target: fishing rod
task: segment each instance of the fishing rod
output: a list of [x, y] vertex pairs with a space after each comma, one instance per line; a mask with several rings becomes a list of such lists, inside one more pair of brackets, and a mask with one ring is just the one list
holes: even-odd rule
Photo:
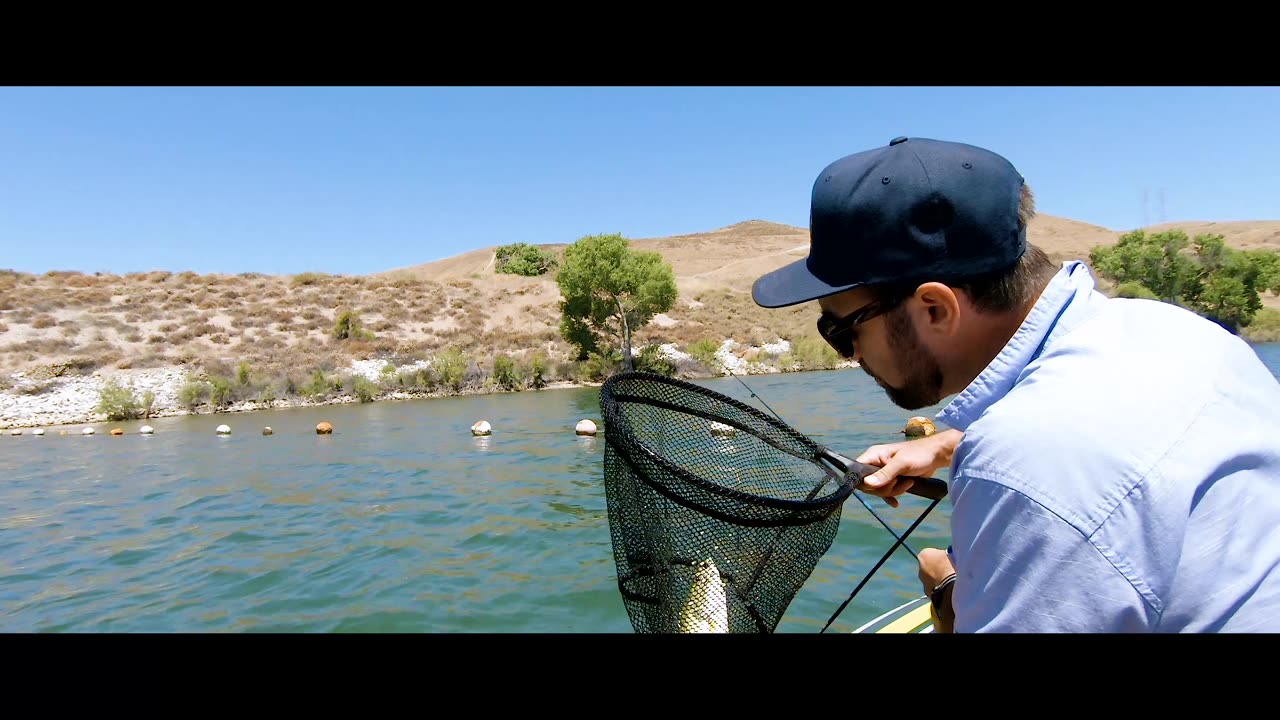
[[[854, 495], [859, 501], [881, 524], [888, 532], [901, 542], [903, 547], [908, 550], [911, 555], [918, 560], [918, 555], [910, 546], [905, 543], [905, 536], [900, 538], [896, 533], [862, 498], [860, 494], [855, 493]], [[735, 374], [725, 365], [726, 372], [739, 381], [752, 397], [758, 400], [781, 422], [787, 424], [785, 420], [776, 412]]]
[[[852, 493], [896, 540], [889, 549], [862, 579], [849, 596], [841, 604], [819, 632], [824, 634], [834, 621], [899, 546], [905, 547], [918, 561], [918, 556], [904, 540], [917, 528], [924, 519], [941, 501], [941, 496], [935, 498], [932, 502], [911, 525], [902, 536], [898, 536], [886, 522], [862, 499], [859, 493]], [[781, 422], [787, 422], [774, 410], [722, 361], [721, 365], [729, 375], [737, 379], [752, 397], [758, 400]]]

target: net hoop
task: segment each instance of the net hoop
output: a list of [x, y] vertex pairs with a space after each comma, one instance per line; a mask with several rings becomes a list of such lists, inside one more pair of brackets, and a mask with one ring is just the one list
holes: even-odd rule
[[[825, 449], [790, 427], [738, 400], [686, 381], [654, 373], [634, 371], [615, 374], [602, 383], [600, 394], [606, 442], [645, 484], [678, 504], [725, 521], [748, 525], [767, 526], [804, 525], [822, 519], [839, 509], [862, 479], [857, 473], [840, 474], [834, 469], [821, 465], [819, 455]], [[633, 434], [625, 417], [622, 404], [635, 402], [697, 416], [735, 428], [789, 455], [827, 469], [830, 482], [835, 482], [835, 490], [826, 496], [807, 500], [787, 499], [747, 492], [708, 481], [668, 460]], [[636, 383], [667, 385], [679, 391], [696, 394], [712, 402], [727, 405], [751, 417], [753, 421], [789, 438], [798, 447], [807, 450], [803, 454], [771, 440], [756, 429], [726, 417], [627, 392], [627, 384]], [[757, 511], [763, 506], [783, 512], [782, 516], [767, 520], [728, 515], [714, 508], [696, 503], [654, 477], [654, 473], [639, 466], [638, 458], [658, 466], [666, 473], [703, 491], [748, 505]]]

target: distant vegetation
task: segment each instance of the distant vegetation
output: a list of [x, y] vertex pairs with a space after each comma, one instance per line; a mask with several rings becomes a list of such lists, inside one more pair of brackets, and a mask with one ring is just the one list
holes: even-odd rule
[[1115, 296], [1154, 299], [1188, 308], [1236, 334], [1261, 319], [1264, 332], [1270, 333], [1276, 323], [1275, 311], [1264, 313], [1260, 293], [1280, 294], [1280, 253], [1264, 249], [1240, 250], [1227, 246], [1222, 235], [1201, 234], [1192, 239], [1182, 230], [1171, 230], [1149, 235], [1140, 230], [1123, 235], [1115, 245], [1093, 247], [1089, 260], [1100, 275], [1116, 283]]
[[[656, 314], [671, 309], [678, 294], [673, 271], [657, 252], [633, 250], [620, 234], [584, 236], [565, 250], [565, 262], [555, 278], [564, 298], [560, 306], [562, 316], [560, 330], [563, 338], [578, 348], [578, 360], [596, 358], [608, 367], [620, 359], [624, 369], [633, 370], [632, 335], [651, 321]], [[610, 343], [602, 348], [601, 341]]]
[[[643, 252], [619, 234], [586, 236], [556, 252], [518, 242], [496, 249], [493, 269], [482, 271], [490, 258], [445, 269], [353, 276], [308, 272], [290, 276], [153, 271], [122, 274], [57, 271], [39, 274], [0, 270], [0, 388], [35, 396], [46, 392], [58, 378], [116, 369], [177, 367], [187, 376], [175, 391], [180, 405], [199, 412], [222, 411], [241, 403], [372, 401], [380, 398], [537, 389], [559, 382], [597, 382], [631, 362], [635, 369], [695, 378], [725, 374], [724, 355], [783, 372], [835, 368], [845, 364], [816, 334], [812, 305], [770, 309], [756, 306], [742, 280], [719, 269], [758, 256], [754, 234]], [[1154, 298], [1189, 308], [1254, 341], [1280, 341], [1280, 311], [1261, 306], [1265, 294], [1280, 295], [1280, 257], [1275, 252], [1227, 248], [1221, 235], [1129, 232], [1114, 246], [1095, 246], [1088, 259], [1114, 295]], [[124, 384], [107, 385], [98, 409], [112, 418], [147, 417], [154, 399]], [[352, 361], [374, 363], [376, 379], [352, 372]], [[787, 248], [788, 240], [773, 240], [775, 248]], [[665, 357], [659, 345], [677, 352]], [[768, 233], [788, 232], [770, 225]]]
[[99, 402], [97, 411], [105, 415], [107, 420], [126, 420], [150, 417], [155, 398], [154, 392], [150, 390], [144, 391], [140, 398], [132, 386], [122, 386], [114, 379], [110, 379], [105, 384], [99, 395]]
[[495, 272], [533, 277], [540, 276], [556, 268], [558, 264], [554, 255], [543, 250], [536, 246], [524, 243], [516, 243], [498, 247], [495, 252]]

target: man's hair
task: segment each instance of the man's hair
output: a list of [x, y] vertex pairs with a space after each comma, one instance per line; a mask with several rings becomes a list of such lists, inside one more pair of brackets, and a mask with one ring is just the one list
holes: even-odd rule
[[[1028, 243], [1025, 253], [1013, 266], [1005, 270], [984, 276], [948, 283], [953, 287], [964, 291], [970, 295], [975, 306], [981, 312], [1008, 312], [1024, 306], [1035, 299], [1060, 268], [1036, 245]], [[1035, 217], [1035, 207], [1034, 196], [1029, 186], [1024, 183], [1022, 187], [1019, 210], [1019, 229], [1025, 230], [1031, 219]]]

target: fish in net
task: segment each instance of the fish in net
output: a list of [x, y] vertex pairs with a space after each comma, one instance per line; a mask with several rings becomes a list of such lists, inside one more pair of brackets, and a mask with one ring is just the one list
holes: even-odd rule
[[[600, 400], [605, 432], [604, 484], [613, 553], [622, 600], [635, 631], [643, 633], [773, 633], [789, 604], [836, 538], [843, 503], [875, 467], [853, 461], [816, 443], [784, 423], [741, 402], [689, 382], [648, 372], [626, 372], [613, 375], [601, 387]], [[946, 495], [945, 483], [934, 478], [915, 478], [910, 493], [937, 499]]]

